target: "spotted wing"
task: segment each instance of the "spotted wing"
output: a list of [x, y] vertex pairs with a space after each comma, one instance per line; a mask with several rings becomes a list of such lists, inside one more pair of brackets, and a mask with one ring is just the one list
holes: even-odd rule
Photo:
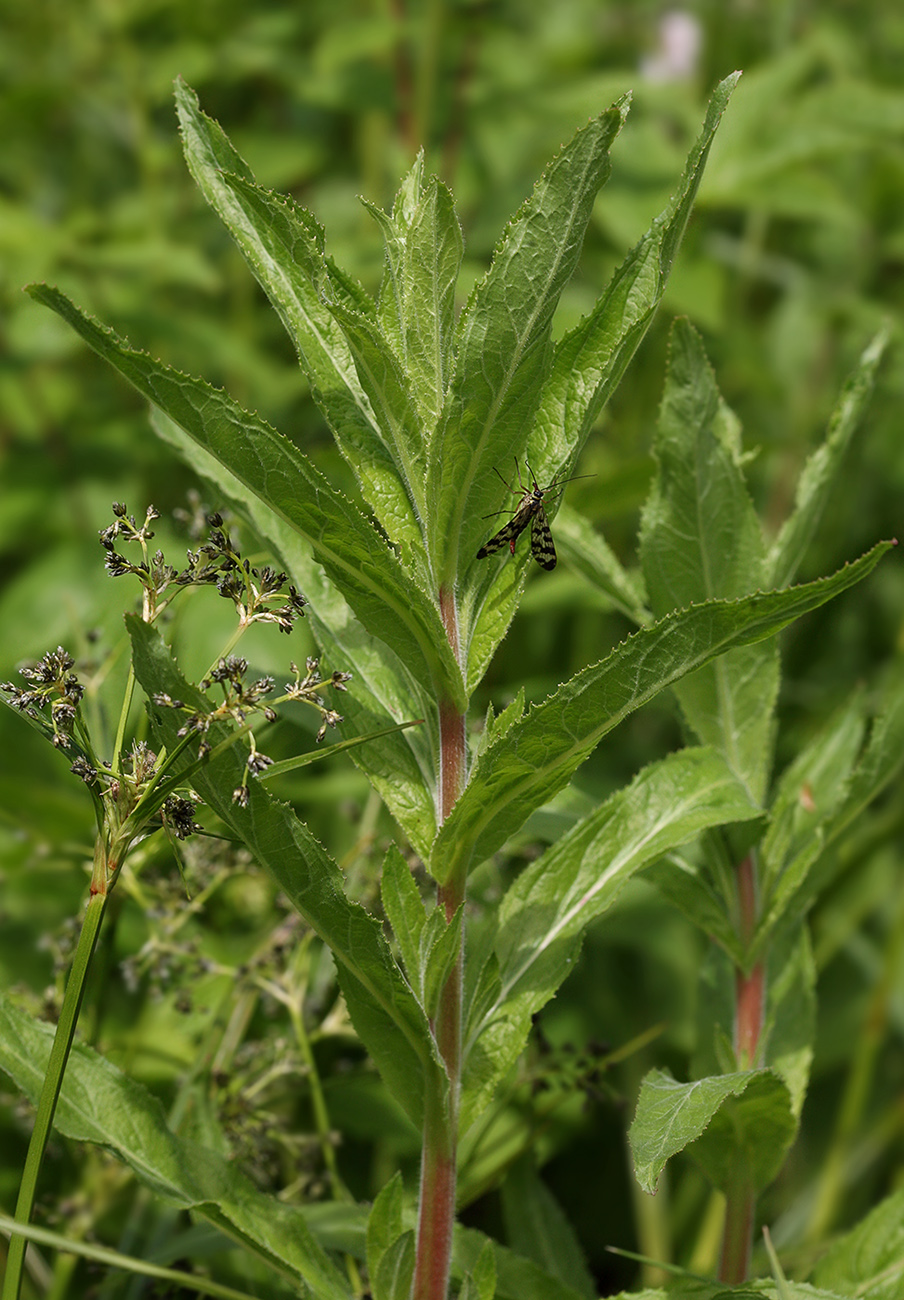
[[538, 564], [546, 570], [551, 570], [555, 568], [557, 563], [557, 557], [548, 519], [542, 505], [538, 505], [533, 515], [531, 530], [531, 552]]
[[512, 553], [514, 553], [514, 545], [517, 538], [525, 528], [531, 516], [531, 512], [522, 506], [505, 525], [478, 550], [476, 558], [484, 558], [498, 551], [508, 544]]

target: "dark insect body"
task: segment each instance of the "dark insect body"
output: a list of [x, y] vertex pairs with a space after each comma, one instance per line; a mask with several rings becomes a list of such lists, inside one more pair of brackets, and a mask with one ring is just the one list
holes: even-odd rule
[[504, 480], [498, 470], [495, 471], [510, 492], [517, 496], [520, 491], [521, 498], [510, 520], [477, 551], [477, 558], [484, 558], [498, 551], [508, 542], [511, 555], [515, 552], [516, 540], [530, 523], [531, 529], [531, 552], [538, 565], [549, 571], [556, 567], [557, 557], [551, 532], [543, 503], [545, 496], [553, 489], [570, 480], [555, 480], [544, 488], [540, 487], [532, 470], [528, 464], [531, 481], [530, 486], [526, 486], [522, 479], [520, 467], [516, 456], [515, 462], [518, 479], [517, 490]]

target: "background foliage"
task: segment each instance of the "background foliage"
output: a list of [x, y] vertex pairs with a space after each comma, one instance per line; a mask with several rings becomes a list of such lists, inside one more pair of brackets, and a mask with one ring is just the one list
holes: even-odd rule
[[[188, 476], [147, 429], [147, 410], [58, 320], [19, 292], [26, 281], [49, 280], [163, 360], [210, 379], [294, 437], [340, 487], [346, 479], [280, 325], [185, 170], [175, 126], [171, 80], [181, 73], [267, 185], [290, 191], [326, 225], [332, 253], [374, 291], [383, 255], [379, 231], [355, 196], [386, 206], [419, 145], [457, 196], [472, 279], [483, 272], [496, 236], [554, 150], [588, 117], [633, 88], [634, 104], [556, 328], [572, 325], [672, 191], [713, 83], [737, 66], [746, 72], [719, 133], [662, 311], [585, 454], [571, 496], [628, 563], [651, 473], [650, 440], [661, 393], [668, 319], [683, 312], [702, 333], [721, 388], [758, 456], [748, 470], [764, 517], [782, 521], [795, 479], [861, 349], [886, 318], [894, 341], [840, 491], [800, 576], [825, 573], [896, 531], [904, 477], [896, 414], [904, 382], [899, 316], [904, 233], [904, 19], [891, 2], [689, 4], [701, 45], [682, 73], [664, 57], [662, 5], [562, 0], [554, 6], [342, 0], [247, 5], [227, 0], [13, 5], [6, 0], [1, 61], [0, 246], [3, 345], [0, 369], [0, 672], [63, 641], [74, 653], [121, 641], [121, 590], [105, 578], [96, 537], [114, 501], [184, 507]], [[624, 1135], [641, 1075], [654, 1063], [687, 1077], [701, 947], [687, 925], [648, 888], [636, 885], [586, 942], [578, 970], [545, 1015], [534, 1071], [552, 1084], [553, 1103], [539, 1108], [526, 1085], [509, 1112], [511, 1157], [530, 1130], [548, 1183], [573, 1220], [601, 1291], [630, 1283], [634, 1267], [604, 1255], [606, 1244], [632, 1247], [644, 1216], [663, 1222], [628, 1179]], [[813, 917], [822, 1029], [801, 1138], [766, 1207], [779, 1239], [851, 1224], [898, 1181], [901, 1156], [901, 798], [898, 790], [838, 848], [842, 870]], [[158, 959], [144, 970], [136, 954], [154, 937], [135, 885], [108, 934], [107, 970], [131, 961], [136, 978], [110, 980], [90, 1032], [103, 1050], [166, 1096], [233, 993], [232, 971], [268, 950], [280, 906], [270, 881], [239, 861], [198, 912], [185, 917], [171, 859], [161, 852], [154, 904], [166, 893], [204, 971], [190, 1007], [180, 1007]], [[65, 764], [4, 711], [1, 715], [0, 978], [52, 999], [64, 924], [82, 895], [91, 810]], [[893, 559], [861, 587], [794, 627], [782, 643], [786, 670], [780, 767], [861, 680], [877, 684], [900, 650], [904, 581]], [[302, 979], [307, 1007], [325, 1026], [315, 1045], [334, 1126], [345, 1134], [339, 1164], [355, 1196], [370, 1197], [417, 1143], [334, 1013], [331, 970], [313, 947]], [[532, 700], [620, 640], [629, 626], [564, 565], [532, 585], [485, 686], [499, 706], [522, 684]], [[284, 788], [347, 870], [356, 896], [368, 899], [392, 825], [353, 767], [337, 763]], [[661, 705], [644, 711], [582, 769], [572, 802], [588, 807], [676, 741], [677, 721]], [[215, 1105], [235, 1111], [229, 1137], [269, 1186], [288, 1158], [244, 1096], [241, 1055]], [[668, 1219], [685, 1265], [708, 1268], [704, 1181], [679, 1162]], [[516, 1180], [488, 1193], [475, 1168], [468, 1217], [503, 1236], [518, 1223]], [[111, 1169], [79, 1167], [76, 1151], [59, 1148], [55, 1173], [117, 1216]], [[594, 1041], [620, 1046], [657, 1025], [662, 1034], [591, 1086], [586, 1103], [569, 1085], [591, 1075]], [[1, 1131], [0, 1202], [11, 1205], [25, 1132], [8, 1106]], [[277, 1008], [248, 986], [249, 1040], [274, 1045], [280, 1031]], [[183, 653], [203, 668], [221, 636], [189, 610], [182, 632]], [[297, 1093], [270, 1099], [279, 1120], [305, 1132], [310, 1118]], [[556, 838], [554, 809], [531, 822], [534, 842]], [[210, 863], [190, 859], [197, 894], [210, 879]], [[285, 672], [284, 663], [261, 641], [260, 668]], [[173, 945], [175, 986], [190, 957]], [[315, 1157], [303, 1194], [317, 1193]]]

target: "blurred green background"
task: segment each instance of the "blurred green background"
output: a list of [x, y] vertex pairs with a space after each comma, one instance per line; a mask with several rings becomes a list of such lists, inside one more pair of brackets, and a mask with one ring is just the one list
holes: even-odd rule
[[[720, 130], [662, 311], [588, 446], [569, 500], [586, 512], [628, 564], [652, 466], [648, 451], [663, 379], [669, 319], [686, 313], [703, 334], [723, 393], [743, 422], [752, 488], [767, 525], [776, 529], [788, 511], [800, 465], [820, 439], [844, 379], [881, 323], [890, 322], [893, 342], [876, 393], [803, 577], [826, 572], [900, 529], [904, 471], [899, 412], [904, 386], [901, 315], [904, 268], [904, 12], [894, 0], [711, 0], [672, 8], [658, 3], [352, 0], [273, 2], [150, 0], [3, 0], [0, 77], [0, 677], [58, 643], [87, 654], [89, 629], [117, 644], [125, 590], [105, 576], [97, 536], [117, 499], [141, 516], [150, 501], [165, 513], [183, 504], [191, 479], [152, 434], [143, 402], [54, 317], [20, 292], [26, 282], [48, 280], [152, 354], [221, 385], [293, 438], [342, 484], [351, 486], [276, 318], [223, 229], [195, 190], [182, 161], [172, 102], [172, 79], [184, 76], [266, 185], [291, 193], [325, 225], [330, 253], [373, 291], [381, 273], [381, 237], [356, 196], [387, 206], [419, 147], [454, 191], [467, 243], [462, 295], [486, 266], [496, 239], [552, 154], [588, 118], [630, 89], [635, 101], [556, 328], [573, 325], [670, 196], [714, 83], [737, 67], [745, 73]], [[900, 822], [897, 790], [814, 925], [829, 1008], [807, 1128], [780, 1212], [790, 1214], [813, 1174], [807, 1155], [831, 1129], [848, 1046], [857, 1041], [878, 969], [889, 975], [869, 1132], [886, 1119], [888, 1134], [844, 1210], [852, 1218], [899, 1177], [902, 1121], [888, 1118], [904, 1077], [904, 1005], [891, 942], [900, 930]], [[37, 943], [78, 906], [92, 818], [66, 764], [5, 709], [0, 712], [0, 976], [40, 990], [51, 977], [50, 957]], [[666, 1056], [679, 1074], [690, 1043], [698, 941], [642, 890], [589, 939], [580, 973], [555, 1004], [559, 1038], [625, 1040], [655, 1021], [668, 1021]], [[894, 556], [866, 583], [786, 635], [781, 760], [858, 683], [874, 689], [903, 647], [904, 577]], [[627, 630], [564, 566], [530, 584], [521, 614], [487, 681], [486, 696], [503, 701], [522, 680], [533, 698], [601, 654]], [[630, 1244], [621, 1112], [610, 1102], [565, 1124], [595, 1137], [549, 1164], [549, 1180], [575, 1219], [601, 1282], [631, 1280], [601, 1254], [607, 1240]], [[367, 847], [392, 829], [351, 767], [336, 767], [297, 783], [292, 792], [330, 851], [359, 866], [363, 896], [379, 860]], [[579, 797], [598, 798], [677, 738], [673, 719], [665, 707], [643, 713], [581, 773]], [[674, 1207], [676, 1233], [701, 1210], [703, 1189], [692, 1183]], [[604, 1208], [581, 1193], [605, 1167], [610, 1199]], [[647, 1058], [621, 1075], [614, 1090], [629, 1097]], [[202, 618], [190, 624], [203, 659], [214, 633]], [[361, 1121], [358, 1102], [334, 1119], [339, 1127]], [[372, 1168], [354, 1189], [369, 1196], [380, 1182]], [[0, 1193], [8, 1205], [15, 1171], [3, 1169]]]

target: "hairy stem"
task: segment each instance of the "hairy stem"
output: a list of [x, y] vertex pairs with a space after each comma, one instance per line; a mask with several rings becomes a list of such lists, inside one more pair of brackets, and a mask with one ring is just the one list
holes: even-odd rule
[[[461, 952], [443, 990], [433, 1029], [448, 1080], [438, 1077], [427, 1079], [415, 1270], [412, 1300], [445, 1300], [448, 1290], [455, 1208], [458, 1103], [461, 1066], [463, 956]], [[440, 700], [440, 744], [439, 821], [444, 821], [463, 789], [465, 778], [465, 718], [449, 700]], [[464, 874], [454, 876], [438, 890], [438, 900], [450, 922], [464, 899], [465, 881]], [[440, 608], [449, 642], [458, 658], [457, 613], [453, 595], [446, 587], [440, 591]]]
[[744, 1171], [739, 1171], [726, 1190], [726, 1215], [719, 1272], [720, 1281], [729, 1285], [745, 1281], [748, 1277], [752, 1244], [754, 1215], [756, 1199], [754, 1191]]
[[[736, 994], [734, 1036], [735, 1051], [740, 1069], [751, 1069], [757, 1066], [764, 1015], [765, 985], [765, 964], [759, 960], [748, 973], [739, 967], [736, 971]], [[751, 940], [755, 932], [757, 919], [757, 889], [756, 866], [753, 855], [749, 854], [737, 868], [737, 888], [739, 908], [739, 928], [742, 941], [746, 946]]]

